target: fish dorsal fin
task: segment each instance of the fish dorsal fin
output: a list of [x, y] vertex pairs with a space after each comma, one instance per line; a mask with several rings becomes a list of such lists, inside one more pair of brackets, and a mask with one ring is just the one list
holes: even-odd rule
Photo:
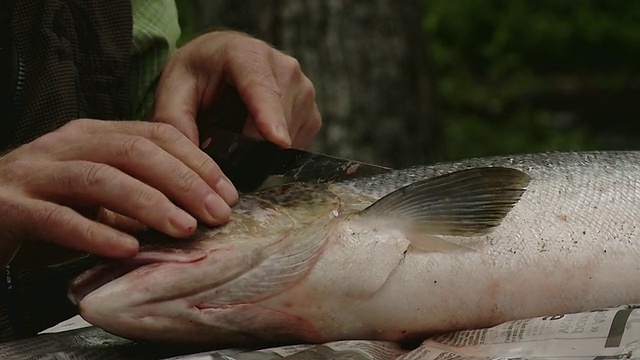
[[[498, 225], [517, 202], [526, 189], [531, 178], [525, 173], [515, 169], [500, 167], [485, 167], [458, 171], [444, 175], [415, 182], [387, 195], [365, 209], [359, 214], [363, 220], [373, 220], [403, 231], [416, 247], [423, 249], [446, 249], [448, 244], [436, 236], [438, 235], [469, 236], [485, 234]], [[451, 243], [451, 247], [457, 246]]]

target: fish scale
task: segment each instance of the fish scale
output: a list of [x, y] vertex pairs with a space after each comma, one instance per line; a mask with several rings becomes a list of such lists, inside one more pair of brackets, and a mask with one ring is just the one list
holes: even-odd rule
[[[410, 168], [370, 177], [329, 184], [291, 184], [242, 197], [230, 223], [218, 229], [203, 229], [191, 240], [193, 247], [207, 251], [207, 256], [181, 261], [169, 258], [148, 265], [152, 271], [133, 270], [109, 282], [109, 276], [81, 276], [101, 282], [88, 287], [90, 292], [75, 291], [83, 284], [71, 284], [70, 296], [78, 303], [81, 315], [91, 322], [121, 336], [142, 340], [206, 344], [210, 346], [232, 346], [281, 342], [322, 342], [344, 339], [376, 339], [400, 341], [453, 330], [491, 326], [508, 320], [581, 311], [640, 302], [640, 152], [579, 152], [530, 154], [473, 159]], [[140, 283], [146, 284], [146, 293], [130, 296]], [[95, 272], [114, 271], [116, 263], [94, 269]], [[189, 279], [201, 286], [211, 283], [211, 287], [196, 292]], [[172, 292], [170, 300], [161, 294]]]

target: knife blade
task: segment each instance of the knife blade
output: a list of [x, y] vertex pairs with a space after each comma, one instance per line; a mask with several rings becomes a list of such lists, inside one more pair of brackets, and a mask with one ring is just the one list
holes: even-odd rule
[[222, 130], [211, 130], [201, 146], [202, 150], [212, 158], [240, 192], [247, 192], [257, 190], [271, 175], [286, 178], [290, 181], [313, 182], [321, 183], [374, 175], [391, 171], [391, 168], [349, 159], [343, 158], [291, 148], [282, 149], [270, 142]]

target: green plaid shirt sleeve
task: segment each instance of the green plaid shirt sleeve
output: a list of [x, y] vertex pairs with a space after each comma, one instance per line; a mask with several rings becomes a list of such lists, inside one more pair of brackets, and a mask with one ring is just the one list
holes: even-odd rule
[[176, 43], [180, 35], [180, 29], [177, 10], [174, 0], [132, 0], [133, 32], [131, 67], [131, 107], [133, 119], [143, 119], [152, 108], [157, 84], [160, 75], [169, 57], [176, 49]]

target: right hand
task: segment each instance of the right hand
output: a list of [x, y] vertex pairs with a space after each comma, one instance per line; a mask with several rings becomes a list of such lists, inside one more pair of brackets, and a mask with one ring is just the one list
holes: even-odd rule
[[197, 223], [192, 214], [212, 227], [226, 222], [230, 215], [230, 206], [239, 199], [236, 190], [212, 159], [205, 154], [185, 136], [170, 125], [135, 121], [107, 121], [82, 119], [73, 121], [62, 127], [0, 157], [0, 264], [7, 264], [24, 239], [44, 240], [65, 247], [108, 257], [132, 257], [138, 252], [139, 244], [134, 237], [118, 229], [130, 229], [132, 225], [144, 225], [177, 238], [188, 237], [194, 233]]

